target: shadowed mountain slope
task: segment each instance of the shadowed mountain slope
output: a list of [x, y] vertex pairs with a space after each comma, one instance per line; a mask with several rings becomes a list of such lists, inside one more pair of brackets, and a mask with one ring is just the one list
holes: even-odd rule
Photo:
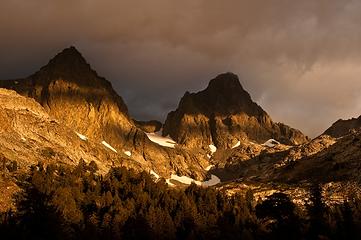
[[332, 124], [332, 126], [327, 129], [323, 134], [325, 134], [336, 138], [344, 136], [350, 133], [350, 131], [357, 129], [361, 127], [361, 116], [357, 117], [359, 118], [354, 118], [346, 120], [339, 119], [339, 120]]
[[201, 146], [206, 147], [210, 144], [213, 144], [219, 148], [229, 148], [235, 145], [239, 141], [247, 140], [262, 143], [270, 139], [275, 139], [285, 144], [296, 145], [307, 142], [308, 138], [299, 131], [281, 123], [274, 123], [270, 117], [260, 106], [253, 102], [248, 92], [243, 89], [237, 76], [231, 73], [225, 73], [218, 76], [210, 81], [208, 86], [205, 90], [195, 93], [186, 92], [180, 101], [177, 109], [169, 113], [165, 122], [163, 134], [169, 135], [179, 143], [191, 147], [196, 147]]

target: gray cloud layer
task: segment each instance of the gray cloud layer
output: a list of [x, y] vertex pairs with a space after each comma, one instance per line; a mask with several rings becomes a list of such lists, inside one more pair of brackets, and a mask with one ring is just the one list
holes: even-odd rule
[[65, 47], [75, 44], [100, 75], [110, 80], [126, 101], [132, 114], [138, 118], [147, 119], [155, 118], [164, 119], [167, 112], [175, 108], [179, 99], [186, 90], [196, 91], [205, 87], [208, 81], [218, 73], [232, 71], [239, 75], [242, 83], [252, 96], [275, 120], [284, 122], [302, 130], [313, 137], [318, 134], [339, 118], [345, 118], [361, 115], [361, 80], [361, 2], [357, 0], [306, 0], [302, 1], [276, 0], [186, 0], [182, 1], [160, 0], [97, 0], [1, 0], [0, 5], [0, 53], [0, 78], [14, 78], [29, 75], [47, 62], [49, 58]]

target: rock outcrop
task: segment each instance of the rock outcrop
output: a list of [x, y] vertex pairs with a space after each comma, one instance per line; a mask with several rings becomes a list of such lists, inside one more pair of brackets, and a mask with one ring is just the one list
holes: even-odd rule
[[198, 179], [205, 177], [204, 167], [208, 165], [208, 160], [203, 153], [193, 152], [177, 147], [175, 149], [164, 147], [150, 141], [145, 133], [137, 127], [129, 116], [127, 108], [122, 99], [113, 89], [110, 82], [100, 76], [93, 70], [83, 57], [73, 46], [64, 50], [52, 59], [49, 63], [34, 74], [24, 79], [0, 81], [0, 86], [14, 90], [22, 95], [33, 98], [42, 105], [49, 115], [67, 127], [98, 142], [104, 142], [108, 144], [118, 153], [127, 152], [131, 161], [136, 161], [145, 169], [152, 169], [162, 176], [168, 177], [172, 173], [189, 176]]
[[36, 73], [25, 79], [11, 82], [5, 87], [10, 87], [22, 95], [34, 98], [38, 102], [54, 117], [80, 133], [100, 140], [104, 140], [116, 146], [124, 146], [127, 142], [125, 137], [133, 127], [128, 116], [128, 110], [121, 97], [120, 98], [112, 88], [110, 83], [103, 78], [99, 77], [96, 72], [91, 69], [89, 65], [78, 51], [73, 46], [60, 53]]
[[156, 120], [145, 121], [141, 121], [133, 120], [136, 126], [142, 130], [147, 133], [152, 133], [159, 132], [162, 128], [163, 124], [160, 122]]
[[[253, 144], [242, 144], [238, 147], [230, 150], [217, 152], [212, 159], [212, 162], [216, 167], [213, 172], [224, 181], [239, 179], [256, 181], [261, 182], [267, 182], [280, 181], [288, 184], [293, 177], [302, 177], [302, 180], [311, 181], [313, 177], [307, 178], [306, 176], [323, 172], [323, 170], [318, 172], [313, 170], [312, 167], [319, 168], [322, 161], [322, 167], [327, 169], [326, 165], [329, 163], [330, 165], [335, 164], [325, 158], [326, 153], [333, 150], [333, 145], [339, 146], [334, 138], [326, 135], [322, 135], [305, 144], [297, 146], [287, 146], [280, 144], [273, 147], [269, 147], [265, 145]], [[326, 179], [332, 176], [325, 174], [326, 175], [319, 174], [320, 178]], [[327, 173], [332, 175], [331, 172]]]
[[169, 113], [165, 122], [163, 131], [163, 135], [169, 135], [179, 143], [194, 148], [201, 146], [206, 147], [212, 143], [219, 148], [230, 148], [240, 141], [247, 140], [262, 143], [270, 139], [275, 139], [281, 143], [293, 145], [301, 144], [307, 142], [308, 138], [299, 131], [281, 123], [274, 123], [270, 117], [260, 106], [253, 102], [249, 94], [242, 87], [237, 76], [231, 73], [225, 73], [218, 76], [211, 81], [205, 90], [195, 93], [191, 93], [187, 92], [182, 98], [177, 109]]
[[353, 181], [361, 183], [361, 178], [359, 172], [361, 168], [361, 164], [359, 160], [361, 157], [361, 153], [360, 149], [361, 145], [361, 130], [355, 130], [354, 132], [342, 138], [334, 139], [328, 136], [321, 136], [316, 139], [322, 139], [323, 142], [329, 142], [330, 144], [319, 151], [315, 154], [303, 156], [294, 163], [286, 165], [278, 170], [274, 176], [277, 181], [290, 182], [298, 182], [302, 181], [319, 182]]
[[17, 168], [26, 169], [31, 165], [39, 162], [48, 163], [61, 163], [69, 165], [77, 165], [81, 159], [87, 162], [95, 161], [102, 172], [106, 172], [112, 165], [123, 165], [140, 170], [140, 164], [134, 161], [129, 161], [126, 155], [122, 154], [117, 154], [109, 149], [99, 142], [78, 133], [72, 129], [64, 125], [54, 117], [50, 116], [40, 104], [30, 98], [24, 97], [11, 90], [0, 89], [0, 143], [1, 159], [7, 163], [16, 162]]
[[332, 126], [327, 129], [323, 134], [331, 136], [336, 138], [344, 136], [351, 133], [352, 131], [360, 128], [361, 126], [361, 116], [357, 117], [359, 118], [354, 118], [346, 120], [339, 119], [339, 120], [332, 124]]
[[[230, 152], [226, 152], [221, 155], [222, 151], [216, 153], [212, 161], [219, 166], [214, 169], [212, 173], [220, 177], [222, 181], [232, 181], [245, 182], [249, 181], [265, 183], [293, 184], [297, 185], [305, 183], [312, 184], [312, 183], [351, 182], [361, 183], [361, 178], [359, 172], [361, 168], [361, 164], [359, 160], [361, 157], [361, 130], [356, 130], [351, 133], [341, 138], [336, 139], [326, 135], [322, 135], [303, 145], [291, 147], [287, 149], [263, 148], [263, 149], [256, 145], [245, 148], [241, 145]], [[222, 163], [220, 159], [227, 164]]]

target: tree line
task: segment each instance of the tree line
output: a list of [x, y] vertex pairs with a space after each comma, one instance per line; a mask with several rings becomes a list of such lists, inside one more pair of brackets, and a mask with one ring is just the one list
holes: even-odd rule
[[316, 184], [311, 190], [311, 204], [302, 209], [295, 205], [286, 194], [278, 192], [268, 197], [263, 201], [256, 201], [251, 192], [229, 196], [224, 192], [211, 188], [200, 187], [193, 184], [184, 189], [169, 188], [164, 180], [157, 181], [146, 172], [137, 172], [121, 167], [112, 168], [105, 176], [97, 174], [98, 168], [94, 161], [88, 164], [82, 161], [75, 167], [53, 164], [45, 166], [40, 163], [32, 167], [25, 180], [19, 181], [22, 191], [15, 196], [16, 208], [0, 215], [0, 239], [361, 239], [361, 205], [358, 199], [352, 198], [339, 205], [327, 206], [322, 198], [321, 189]]

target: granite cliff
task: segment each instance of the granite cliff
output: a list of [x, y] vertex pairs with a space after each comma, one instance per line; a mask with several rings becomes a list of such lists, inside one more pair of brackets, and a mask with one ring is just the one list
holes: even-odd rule
[[269, 139], [274, 139], [282, 143], [290, 145], [296, 145], [306, 143], [309, 139], [298, 130], [290, 127], [282, 123], [277, 123], [273, 122], [270, 116], [256, 103], [251, 98], [248, 92], [244, 90], [235, 74], [229, 73], [218, 75], [218, 76], [210, 81], [209, 84], [205, 90], [195, 93], [186, 92], [180, 101], [177, 109], [169, 113], [164, 125], [163, 135], [169, 135], [180, 144], [193, 148], [200, 146], [206, 147], [212, 144], [219, 148], [230, 148], [235, 145], [239, 141], [253, 141], [259, 143], [263, 143]]
[[135, 125], [134, 121], [129, 117], [127, 107], [122, 99], [113, 89], [111, 83], [97, 74], [90, 66], [75, 47], [65, 49], [53, 58], [49, 63], [34, 74], [24, 79], [0, 81], [0, 87], [11, 89], [24, 96], [35, 99], [45, 110], [49, 115], [65, 126], [82, 135], [99, 143], [105, 143], [111, 147], [114, 152], [122, 154], [126, 152], [130, 161], [135, 161], [145, 169], [154, 169], [160, 176], [168, 177], [173, 173], [180, 175], [185, 175], [200, 179], [205, 177], [204, 168], [209, 164], [204, 153], [192, 151], [176, 146], [173, 148], [165, 147], [151, 141], [143, 131]]

